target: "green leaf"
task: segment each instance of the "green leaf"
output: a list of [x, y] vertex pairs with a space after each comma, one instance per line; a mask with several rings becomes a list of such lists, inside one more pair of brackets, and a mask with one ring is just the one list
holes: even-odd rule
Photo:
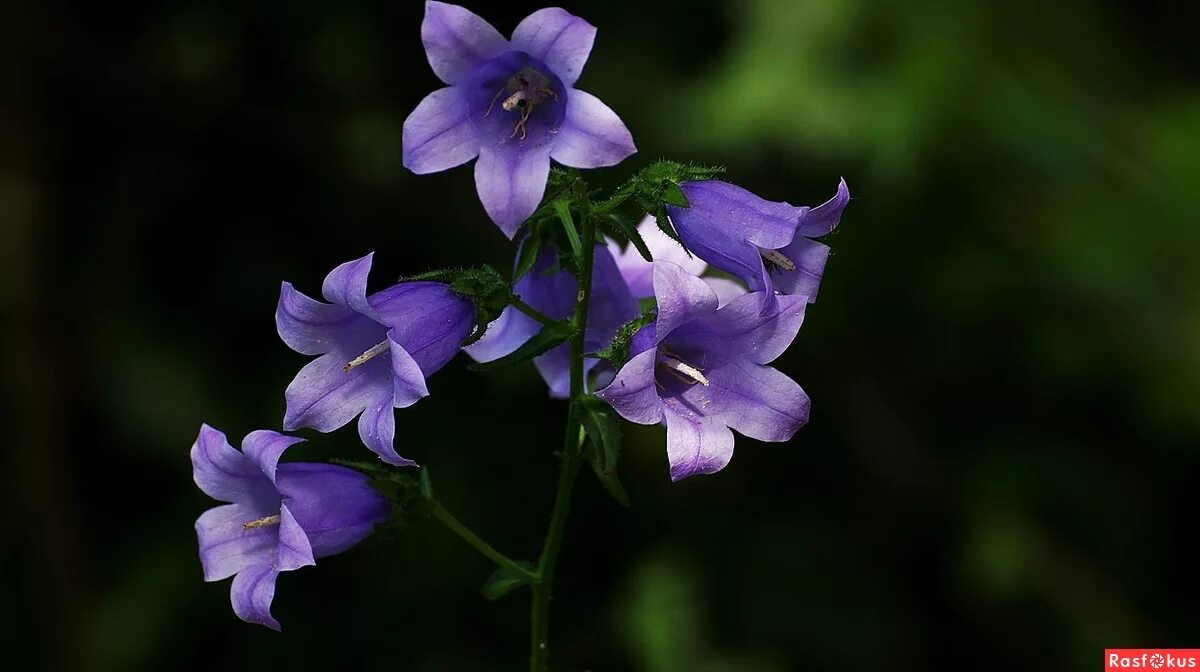
[[617, 470], [621, 447], [621, 429], [620, 420], [614, 411], [598, 398], [589, 395], [579, 398], [576, 404], [576, 411], [586, 434], [589, 444], [586, 454], [600, 483], [621, 506], [630, 507], [630, 498], [617, 477]]
[[562, 224], [572, 251], [576, 258], [580, 257], [582, 253], [582, 242], [570, 212], [569, 203], [561, 199], [553, 202], [554, 209]]
[[423, 467], [420, 472], [419, 483], [420, 492], [425, 499], [432, 500], [434, 496], [433, 493], [433, 488], [431, 480], [430, 469], [427, 467]]
[[[487, 579], [481, 589], [481, 596], [488, 601], [499, 599], [513, 590], [529, 584], [528, 577], [516, 575], [505, 568], [498, 568]], [[532, 572], [534, 568], [532, 563], [519, 560], [516, 564]]]
[[507, 367], [526, 362], [548, 351], [564, 342], [572, 336], [574, 331], [571, 325], [566, 322], [562, 322], [557, 324], [544, 326], [541, 331], [510, 354], [492, 361], [472, 364], [468, 368], [477, 371], [487, 371]]
[[609, 215], [602, 220], [602, 226], [621, 242], [628, 242], [633, 244], [643, 258], [649, 262], [653, 261], [652, 255], [646, 243], [638, 231], [636, 226], [631, 220], [615, 213]]

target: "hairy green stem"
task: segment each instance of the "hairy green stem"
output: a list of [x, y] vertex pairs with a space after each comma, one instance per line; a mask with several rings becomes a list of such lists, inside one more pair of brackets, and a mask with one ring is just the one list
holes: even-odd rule
[[532, 582], [537, 578], [535, 574], [496, 550], [459, 521], [436, 500], [430, 498], [429, 502], [433, 515], [449, 529], [456, 534], [486, 557], [494, 562], [498, 566], [514, 574]]
[[[549, 612], [554, 572], [566, 525], [573, 487], [581, 462], [580, 433], [581, 424], [574, 411], [574, 402], [568, 406], [560, 472], [553, 510], [546, 539], [532, 585], [530, 671], [535, 672], [547, 672], [549, 663]], [[574, 334], [570, 340], [570, 394], [572, 403], [584, 394], [584, 339], [590, 302], [596, 232], [594, 220], [589, 212], [581, 212], [583, 235], [578, 261], [580, 288], [572, 320]]]

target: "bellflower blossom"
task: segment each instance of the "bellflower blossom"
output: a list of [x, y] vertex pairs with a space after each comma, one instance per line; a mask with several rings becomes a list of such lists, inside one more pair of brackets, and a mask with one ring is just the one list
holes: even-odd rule
[[205, 582], [219, 581], [234, 576], [230, 596], [234, 612], [242, 620], [280, 630], [280, 626], [270, 613], [278, 574], [314, 564], [317, 559], [346, 551], [370, 534], [375, 526], [390, 516], [391, 505], [367, 483], [366, 477], [353, 470], [324, 463], [277, 463], [286, 447], [303, 440], [266, 430], [253, 431], [244, 438], [241, 452], [232, 447], [222, 432], [203, 424], [191, 451], [194, 480], [201, 490], [212, 498], [229, 503], [207, 510], [195, 523]]
[[841, 180], [834, 198], [814, 208], [767, 201], [736, 185], [719, 181], [684, 182], [679, 185], [689, 201], [689, 207], [668, 206], [667, 211], [681, 239], [692, 252], [712, 265], [745, 281], [753, 292], [765, 292], [764, 297], [769, 299], [775, 292], [805, 296], [809, 302], [815, 301], [830, 249], [827, 245], [811, 239], [828, 234], [836, 227], [849, 200], [848, 186]]
[[655, 217], [647, 215], [639, 224], [637, 230], [646, 244], [654, 261], [646, 261], [632, 243], [622, 248], [616, 240], [608, 239], [608, 248], [634, 297], [638, 299], [654, 299], [653, 272], [655, 261], [667, 261], [679, 265], [685, 272], [701, 278], [716, 292], [721, 306], [733, 299], [747, 293], [746, 288], [731, 279], [716, 277], [701, 277], [708, 267], [707, 263], [698, 257], [690, 254], [676, 241], [671, 238], [658, 227]]
[[615, 165], [636, 151], [630, 134], [617, 114], [592, 94], [573, 88], [591, 51], [597, 28], [560, 8], [541, 9], [522, 20], [508, 41], [483, 19], [461, 6], [427, 1], [420, 34], [433, 72], [448, 86], [430, 93], [404, 121], [402, 136], [403, 164], [418, 175], [442, 171], [478, 158], [475, 168], [476, 189], [488, 215], [511, 240], [521, 223], [533, 213], [544, 194], [551, 159], [570, 167], [591, 168]]
[[[597, 246], [594, 258], [592, 288], [584, 346], [586, 352], [595, 352], [607, 346], [621, 326], [639, 315], [639, 306], [626, 285], [611, 255], [604, 246]], [[572, 314], [577, 300], [578, 285], [573, 274], [567, 268], [548, 273], [557, 261], [558, 251], [553, 245], [547, 245], [541, 250], [532, 270], [519, 280], [513, 288], [514, 293], [534, 308], [555, 319], [566, 319]], [[480, 362], [492, 361], [512, 352], [543, 328], [538, 322], [510, 306], [493, 322], [480, 340], [464, 349], [468, 355]], [[551, 397], [565, 399], [570, 392], [569, 345], [564, 343], [536, 358], [534, 364], [549, 387]], [[601, 360], [585, 357], [585, 378]]]
[[283, 341], [298, 353], [321, 356], [303, 367], [285, 391], [286, 409], [283, 429], [290, 431], [304, 426], [326, 433], [341, 427], [359, 415], [358, 431], [363, 443], [384, 461], [397, 466], [414, 466], [412, 461], [399, 456], [393, 448], [395, 425], [393, 409], [412, 405], [428, 394], [426, 379], [451, 360], [473, 327], [475, 310], [470, 302], [451, 293], [447, 285], [434, 282], [404, 282], [368, 296], [365, 290], [373, 256], [369, 255], [336, 267], [325, 279], [322, 290], [328, 304], [315, 301], [284, 282], [276, 312], [277, 329]]
[[658, 308], [658, 320], [638, 333], [631, 344], [632, 358], [618, 371], [612, 383], [596, 393], [627, 420], [641, 424], [665, 423], [667, 430], [667, 450], [672, 480], [719, 471], [730, 461], [735, 443], [731, 429], [760, 441], [785, 442], [809, 419], [810, 399], [795, 381], [768, 364], [779, 356], [793, 340], [804, 318], [805, 296], [778, 296], [778, 309], [765, 314], [760, 308], [761, 296], [748, 293], [719, 308], [716, 294], [708, 285], [671, 262], [655, 262], [654, 284]]

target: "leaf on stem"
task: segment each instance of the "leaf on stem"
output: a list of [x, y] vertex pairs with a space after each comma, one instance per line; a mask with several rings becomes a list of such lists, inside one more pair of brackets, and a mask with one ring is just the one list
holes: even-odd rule
[[[490, 601], [498, 599], [514, 590], [530, 583], [530, 577], [516, 574], [506, 568], [497, 568], [486, 580], [480, 591], [483, 598]], [[518, 561], [515, 563], [530, 572], [534, 570], [533, 564], [526, 561]]]

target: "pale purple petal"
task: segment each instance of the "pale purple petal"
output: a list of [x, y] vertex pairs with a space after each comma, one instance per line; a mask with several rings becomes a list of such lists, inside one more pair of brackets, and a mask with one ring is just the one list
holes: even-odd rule
[[611, 383], [595, 394], [610, 405], [626, 420], [640, 424], [655, 424], [661, 421], [663, 417], [662, 403], [658, 393], [655, 377], [657, 350], [652, 348], [634, 356], [619, 370]]
[[671, 481], [678, 481], [694, 475], [715, 473], [725, 467], [731, 459], [734, 448], [734, 438], [729, 428], [718, 419], [698, 413], [693, 409], [679, 403], [666, 403], [663, 412], [667, 430], [667, 450]]
[[276, 492], [274, 504], [228, 504], [207, 510], [196, 520], [195, 529], [198, 538], [199, 554], [205, 581], [220, 581], [249, 567], [274, 562], [278, 545], [278, 530], [271, 526], [246, 529], [245, 523], [279, 513], [279, 497]]
[[843, 178], [839, 183], [835, 196], [828, 201], [807, 211], [801, 218], [797, 231], [797, 235], [809, 238], [816, 238], [830, 233], [838, 224], [845, 208], [848, 204], [850, 197], [846, 182]]
[[231, 593], [231, 602], [235, 614], [244, 621], [263, 625], [277, 631], [281, 629], [280, 624], [271, 615], [270, 610], [275, 590], [275, 583], [278, 573], [270, 564], [251, 566], [238, 573], [232, 584]]
[[391, 395], [376, 397], [363, 410], [358, 423], [359, 436], [365, 446], [377, 454], [382, 461], [395, 466], [416, 466], [415, 462], [399, 456], [394, 449], [395, 420], [393, 399]]
[[324, 280], [322, 291], [324, 298], [331, 303], [347, 307], [361, 314], [375, 319], [375, 315], [367, 300], [367, 281], [371, 269], [373, 256], [373, 252], [361, 258], [338, 265]]
[[274, 491], [272, 485], [256, 464], [229, 444], [224, 433], [204, 423], [190, 451], [194, 481], [205, 494], [219, 501], [252, 503], [269, 501]]
[[284, 430], [289, 431], [302, 427], [308, 427], [321, 432], [330, 432], [345, 425], [357, 415], [369, 404], [381, 398], [391, 399], [393, 384], [390, 357], [380, 356], [344, 372], [344, 367], [367, 349], [346, 350], [339, 348], [314, 360], [302, 368], [285, 392], [287, 407], [284, 422]]
[[484, 146], [475, 165], [475, 176], [477, 191], [483, 205], [489, 216], [508, 238], [512, 238], [520, 226], [536, 209], [544, 194], [550, 166], [549, 152], [545, 147], [524, 149], [501, 146]]
[[318, 559], [345, 551], [369, 535], [376, 524], [383, 522], [391, 515], [391, 506], [368, 482], [366, 477], [359, 472], [335, 465], [312, 463], [285, 463], [279, 467], [278, 484], [286, 505], [305, 532], [311, 545], [313, 557]]
[[636, 152], [631, 134], [623, 122], [614, 111], [592, 94], [572, 88], [568, 96], [565, 120], [560, 128], [551, 158], [564, 165], [580, 168], [595, 168], [615, 165]]
[[353, 329], [355, 323], [369, 319], [344, 306], [321, 303], [294, 289], [291, 283], [283, 282], [276, 312], [277, 330], [283, 341], [293, 350], [302, 354], [317, 355], [328, 352], [346, 329]]
[[271, 482], [275, 483], [275, 474], [278, 461], [283, 452], [290, 446], [305, 441], [301, 438], [286, 435], [270, 430], [257, 430], [245, 435], [242, 444], [242, 453], [252, 461]]
[[432, 1], [426, 2], [424, 19], [421, 28], [421, 37], [430, 64], [435, 74], [445, 83], [453, 85], [495, 56], [508, 48], [508, 41], [486, 21], [463, 7]]
[[471, 302], [451, 292], [447, 284], [431, 282], [405, 282], [372, 295], [369, 299], [382, 323], [390, 327], [389, 337], [414, 359], [426, 377], [433, 375], [454, 357], [474, 325], [475, 311]]
[[478, 156], [480, 143], [475, 126], [470, 119], [470, 105], [458, 87], [447, 87], [435, 91], [426, 96], [404, 122], [402, 134], [402, 154], [404, 166], [418, 175], [442, 171], [465, 163]]
[[278, 551], [276, 569], [280, 571], [289, 571], [316, 564], [310, 543], [306, 533], [289, 509], [285, 502], [281, 507], [278, 534]]
[[531, 318], [510, 307], [504, 309], [499, 318], [489, 324], [486, 332], [480, 340], [464, 349], [468, 356], [478, 362], [492, 361], [511, 353], [539, 332], [541, 325]]
[[735, 299], [705, 319], [692, 321], [674, 332], [663, 343], [677, 350], [705, 352], [713, 362], [740, 359], [766, 365], [781, 355], [794, 339], [803, 321], [806, 302], [803, 296], [777, 296], [777, 312], [765, 314], [760, 310], [761, 298], [759, 294], [745, 294]]
[[805, 296], [809, 302], [815, 302], [830, 250], [828, 246], [798, 235], [795, 240], [779, 251], [794, 263], [796, 270], [778, 269], [772, 281], [775, 289], [786, 294], [793, 294]]
[[515, 29], [512, 36], [512, 46], [539, 59], [552, 69], [567, 86], [571, 86], [579, 77], [591, 51], [597, 30], [590, 23], [559, 8], [547, 8], [535, 12], [524, 19]]
[[738, 282], [726, 278], [712, 277], [706, 277], [702, 278], [717, 295], [720, 307], [728, 304], [733, 300], [748, 293], [747, 288]]
[[714, 291], [702, 280], [685, 272], [679, 265], [669, 262], [654, 262], [654, 283], [658, 314], [657, 321], [657, 336], [660, 342], [680, 326], [700, 316], [715, 312], [718, 307], [718, 300]]
[[732, 361], [706, 372], [710, 384], [706, 390], [712, 399], [712, 414], [742, 434], [758, 440], [776, 442], [789, 440], [808, 420], [811, 403], [808, 396], [796, 382], [775, 368], [744, 361]]
[[[638, 224], [637, 230], [646, 244], [654, 261], [668, 261], [679, 265], [689, 274], [699, 276], [707, 270], [707, 263], [698, 257], [691, 255], [676, 241], [671, 238], [658, 227], [655, 217], [648, 215]], [[631, 243], [622, 248], [618, 242], [608, 239], [608, 248], [615, 260], [622, 276], [633, 295], [637, 298], [654, 298], [653, 281], [653, 261], [646, 261], [637, 250], [636, 246]]]
[[388, 337], [389, 347], [389, 355], [393, 378], [392, 395], [391, 404], [397, 408], [405, 408], [414, 404], [421, 399], [429, 395], [426, 380], [426, 375], [421, 366], [409, 352], [394, 339], [395, 330], [391, 330]]

